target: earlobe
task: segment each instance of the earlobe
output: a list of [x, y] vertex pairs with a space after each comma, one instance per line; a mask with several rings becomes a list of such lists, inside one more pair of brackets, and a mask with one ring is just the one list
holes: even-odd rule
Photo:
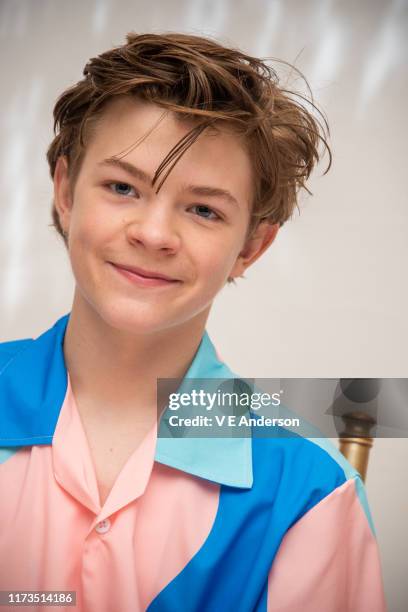
[[54, 204], [59, 216], [61, 227], [66, 231], [68, 230], [70, 215], [72, 207], [72, 196], [70, 186], [68, 170], [68, 165], [66, 157], [62, 156], [58, 158], [54, 174]]

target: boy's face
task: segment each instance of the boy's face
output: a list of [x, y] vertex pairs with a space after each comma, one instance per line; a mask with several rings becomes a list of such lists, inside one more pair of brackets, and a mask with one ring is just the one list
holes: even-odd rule
[[[123, 98], [111, 103], [97, 124], [89, 143], [71, 195], [65, 160], [59, 159], [55, 176], [55, 202], [63, 228], [69, 233], [69, 252], [76, 283], [75, 299], [92, 308], [108, 323], [116, 328], [137, 333], [152, 332], [183, 324], [195, 319], [205, 321], [214, 298], [227, 281], [228, 276], [237, 276], [264, 251], [276, 235], [277, 227], [263, 225], [257, 233], [258, 238], [245, 245], [244, 241], [250, 218], [250, 204], [252, 197], [252, 171], [249, 157], [237, 135], [223, 129], [217, 134], [204, 131], [177, 163], [156, 195], [158, 183], [151, 187], [151, 180], [156, 170], [169, 151], [193, 126], [180, 123], [170, 112], [161, 120], [143, 142], [124, 155], [129, 148], [155, 125], [163, 114], [163, 108], [138, 100]], [[155, 285], [127, 277], [117, 266], [135, 267], [171, 277], [174, 281]], [[231, 195], [215, 195], [203, 187], [222, 190]], [[151, 178], [143, 181], [141, 173]]]

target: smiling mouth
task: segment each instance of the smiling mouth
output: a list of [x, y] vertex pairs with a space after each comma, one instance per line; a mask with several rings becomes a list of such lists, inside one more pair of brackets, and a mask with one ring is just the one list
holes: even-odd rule
[[117, 265], [111, 262], [108, 262], [122, 277], [127, 279], [132, 282], [138, 286], [145, 287], [166, 287], [173, 286], [180, 283], [182, 281], [175, 279], [156, 277], [152, 277], [146, 276], [133, 270]]

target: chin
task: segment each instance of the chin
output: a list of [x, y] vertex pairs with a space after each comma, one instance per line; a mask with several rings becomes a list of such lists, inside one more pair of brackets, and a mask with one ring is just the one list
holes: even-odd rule
[[117, 303], [109, 306], [105, 305], [99, 310], [99, 314], [106, 324], [113, 329], [131, 334], [148, 334], [160, 331], [168, 328], [176, 323], [169, 319], [168, 312], [164, 313], [160, 309], [155, 309], [153, 305], [146, 305], [142, 308], [139, 304], [131, 305], [121, 305]]

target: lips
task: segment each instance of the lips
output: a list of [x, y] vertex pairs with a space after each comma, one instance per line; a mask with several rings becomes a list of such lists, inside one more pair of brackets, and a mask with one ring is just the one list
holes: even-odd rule
[[121, 264], [110, 262], [116, 267], [123, 270], [132, 272], [141, 276], [145, 278], [156, 279], [160, 279], [165, 280], [169, 282], [176, 282], [180, 280], [175, 278], [174, 278], [159, 272], [148, 270], [134, 266], [125, 264]]

